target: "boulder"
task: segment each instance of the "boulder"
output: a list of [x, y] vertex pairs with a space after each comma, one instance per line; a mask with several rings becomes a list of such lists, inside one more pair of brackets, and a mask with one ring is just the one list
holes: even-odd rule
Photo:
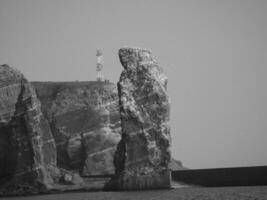
[[118, 145], [114, 160], [115, 168], [116, 169], [114, 178], [105, 186], [108, 189], [130, 190], [135, 189], [171, 188], [171, 179], [169, 166], [171, 158], [170, 145], [171, 141], [170, 132], [169, 120], [170, 102], [167, 93], [167, 77], [163, 74], [163, 70], [157, 63], [149, 50], [134, 48], [123, 48], [119, 50], [119, 57], [124, 69], [120, 77], [118, 84], [119, 103], [120, 107], [122, 134], [122, 138]]

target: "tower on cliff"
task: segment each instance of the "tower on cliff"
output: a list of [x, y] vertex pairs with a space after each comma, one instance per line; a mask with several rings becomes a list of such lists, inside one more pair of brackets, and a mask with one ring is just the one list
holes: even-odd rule
[[104, 81], [104, 76], [102, 72], [103, 66], [103, 55], [101, 50], [99, 48], [96, 52], [97, 60], [96, 66], [97, 76], [97, 81]]

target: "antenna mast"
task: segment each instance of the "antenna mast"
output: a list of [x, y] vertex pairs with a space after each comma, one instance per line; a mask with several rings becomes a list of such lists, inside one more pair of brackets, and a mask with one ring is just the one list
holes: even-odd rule
[[97, 76], [97, 81], [104, 81], [104, 76], [102, 72], [103, 66], [103, 55], [101, 50], [99, 48], [96, 52], [97, 60], [96, 66]]

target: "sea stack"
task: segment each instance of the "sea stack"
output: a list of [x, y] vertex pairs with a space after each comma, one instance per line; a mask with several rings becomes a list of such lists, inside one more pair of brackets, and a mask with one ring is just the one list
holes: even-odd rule
[[118, 84], [118, 90], [122, 131], [122, 138], [118, 145], [114, 160], [116, 171], [114, 177], [106, 187], [110, 189], [125, 190], [146, 189], [167, 188], [171, 188], [171, 179], [169, 165], [171, 159], [170, 144], [171, 142], [169, 120], [170, 108], [170, 101], [167, 92], [167, 78], [149, 50], [137, 48], [120, 48], [119, 53], [120, 61], [124, 69], [120, 77]]
[[[54, 183], [51, 173], [53, 173], [56, 168], [56, 146], [48, 123], [42, 114], [40, 102], [36, 96], [35, 90], [23, 75], [17, 70], [12, 68], [7, 65], [1, 65], [0, 68], [0, 147], [0, 177], [1, 183], [7, 182], [9, 189], [13, 184], [18, 188], [22, 186], [28, 188], [37, 188], [37, 190], [43, 188], [50, 189]], [[5, 187], [3, 183], [1, 189]]]

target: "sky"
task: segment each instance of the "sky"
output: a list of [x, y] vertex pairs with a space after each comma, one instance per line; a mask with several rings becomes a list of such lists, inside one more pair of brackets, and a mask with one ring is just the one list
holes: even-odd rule
[[150, 49], [168, 77], [168, 92], [171, 99], [171, 118], [172, 154], [174, 158], [182, 161], [185, 166], [191, 169], [267, 165], [267, 87], [267, 1], [262, 0], [183, 0], [60, 0], [0, 0], [0, 64], [8, 64], [18, 69], [31, 81], [83, 81], [96, 79], [96, 49], [102, 49], [104, 60], [104, 73], [106, 78], [116, 83], [123, 69], [118, 59], [118, 49], [125, 46], [139, 47]]

